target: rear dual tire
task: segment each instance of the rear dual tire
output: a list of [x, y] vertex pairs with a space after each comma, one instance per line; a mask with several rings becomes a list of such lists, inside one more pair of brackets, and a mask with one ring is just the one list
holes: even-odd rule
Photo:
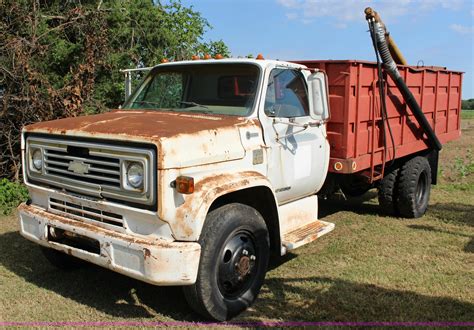
[[427, 159], [421, 156], [417, 156], [407, 161], [399, 168], [393, 169], [387, 173], [380, 183], [378, 194], [379, 203], [382, 209], [389, 214], [409, 218], [418, 218], [424, 215], [428, 207], [431, 188], [431, 168]]
[[398, 209], [401, 216], [408, 218], [418, 218], [424, 215], [427, 209], [430, 195], [431, 185], [431, 168], [427, 158], [418, 156], [408, 161], [401, 167], [398, 188]]

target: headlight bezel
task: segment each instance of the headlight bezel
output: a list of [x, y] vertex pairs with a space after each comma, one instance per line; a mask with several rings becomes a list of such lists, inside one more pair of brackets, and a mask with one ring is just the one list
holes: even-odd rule
[[[124, 191], [135, 192], [143, 192], [148, 185], [148, 173], [149, 169], [148, 168], [148, 164], [141, 159], [134, 158], [130, 158], [122, 161], [121, 171], [122, 170], [121, 176], [122, 180], [122, 188]], [[136, 187], [131, 184], [128, 177], [129, 168], [136, 164], [142, 167], [143, 176], [141, 184]]]

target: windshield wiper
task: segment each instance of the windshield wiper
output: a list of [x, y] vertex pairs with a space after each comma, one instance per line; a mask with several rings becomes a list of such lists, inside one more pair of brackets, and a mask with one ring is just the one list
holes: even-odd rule
[[201, 107], [207, 109], [209, 109], [209, 107], [204, 105], [199, 104], [195, 102], [189, 101], [181, 101], [180, 103], [182, 104], [196, 106]]
[[156, 105], [160, 106], [162, 104], [158, 102], [147, 101], [143, 101], [143, 100], [141, 101], [133, 101], [132, 104], [138, 103], [139, 104], [147, 104]]
[[208, 114], [217, 114], [213, 111], [199, 110], [187, 110], [187, 112], [199, 113]]

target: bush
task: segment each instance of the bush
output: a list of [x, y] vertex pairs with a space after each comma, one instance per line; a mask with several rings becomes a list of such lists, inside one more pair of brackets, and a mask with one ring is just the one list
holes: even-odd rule
[[462, 100], [462, 109], [465, 110], [474, 110], [474, 99], [470, 99], [466, 100]]
[[0, 180], [0, 214], [7, 215], [11, 214], [14, 208], [15, 208], [22, 202], [26, 201], [28, 198], [28, 193], [27, 189], [24, 185], [17, 183], [12, 182], [4, 178]]

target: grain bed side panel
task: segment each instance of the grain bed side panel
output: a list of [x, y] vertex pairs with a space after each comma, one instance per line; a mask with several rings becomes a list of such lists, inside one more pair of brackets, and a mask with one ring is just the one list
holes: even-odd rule
[[[330, 60], [326, 61], [294, 61], [310, 67], [324, 70], [328, 76], [329, 94], [331, 118], [327, 125], [329, 142], [331, 146], [331, 163], [338, 161], [348, 164], [355, 162], [357, 166], [344, 166], [343, 173], [358, 172], [369, 168], [372, 154], [376, 165], [382, 164], [383, 146], [383, 129], [381, 117], [376, 64], [372, 62], [349, 60]], [[460, 116], [461, 110], [462, 72], [450, 71], [440, 67], [421, 67], [399, 66], [400, 72], [441, 142], [445, 143], [460, 136]], [[393, 80], [385, 74], [388, 84], [386, 91], [386, 98], [388, 118], [394, 136], [397, 159], [427, 149], [426, 139], [413, 115], [403, 99]], [[389, 154], [392, 154], [390, 140], [387, 136]], [[331, 165], [330, 171], [335, 171]]]

